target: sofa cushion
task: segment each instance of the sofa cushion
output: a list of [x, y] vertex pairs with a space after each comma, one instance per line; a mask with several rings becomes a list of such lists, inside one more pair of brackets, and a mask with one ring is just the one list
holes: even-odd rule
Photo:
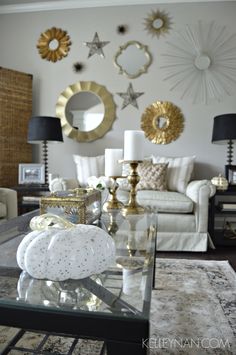
[[0, 203], [0, 218], [3, 218], [7, 216], [7, 208], [6, 204], [5, 204], [1, 202]]
[[157, 164], [153, 164], [152, 162], [146, 161], [139, 165], [137, 170], [140, 177], [140, 180], [137, 186], [137, 190], [150, 190], [163, 191], [167, 190], [167, 168], [168, 164], [163, 163]]
[[[163, 213], [174, 213], [178, 214], [193, 213], [193, 202], [190, 198], [183, 194], [175, 192], [165, 191], [141, 190], [137, 191], [137, 200], [139, 204], [145, 207], [148, 207], [156, 211]], [[117, 197], [122, 203], [127, 203], [129, 195], [128, 191], [118, 189]]]
[[167, 182], [168, 190], [173, 191], [184, 193], [191, 178], [193, 171], [194, 166], [195, 156], [183, 157], [168, 157], [152, 156], [153, 163], [168, 163], [167, 176]]
[[105, 167], [105, 156], [103, 155], [92, 157], [83, 156], [77, 155], [73, 155], [73, 159], [76, 165], [77, 179], [81, 187], [87, 186], [87, 181], [88, 177], [93, 176], [99, 177], [104, 175]]

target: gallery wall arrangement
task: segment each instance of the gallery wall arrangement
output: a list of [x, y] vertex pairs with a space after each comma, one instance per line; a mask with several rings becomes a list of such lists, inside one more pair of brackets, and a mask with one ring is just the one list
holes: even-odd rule
[[[217, 156], [223, 158], [226, 154], [225, 150], [211, 145], [211, 135], [214, 115], [235, 111], [236, 73], [236, 27], [233, 20], [232, 13], [236, 8], [234, 3], [221, 3], [211, 4], [207, 3], [123, 6], [84, 9], [64, 10], [0, 15], [0, 29], [7, 33], [7, 38], [1, 35], [0, 42], [1, 48], [0, 59], [4, 66], [33, 74], [33, 115], [58, 115], [61, 120], [65, 137], [64, 143], [59, 147], [50, 147], [51, 172], [63, 175], [65, 170], [70, 178], [74, 173], [72, 154], [95, 156], [104, 153], [105, 148], [119, 148], [123, 146], [123, 132], [127, 129], [139, 129], [145, 131], [145, 156], [155, 153], [164, 156], [186, 156], [197, 155], [197, 165], [196, 177], [207, 178], [222, 172], [223, 166]], [[17, 28], [20, 37], [25, 39], [24, 44], [18, 51], [17, 62], [11, 54], [17, 40], [12, 36]], [[35, 149], [33, 160], [40, 163], [40, 152]], [[63, 168], [59, 163], [56, 157], [59, 153], [64, 162]], [[24, 22], [28, 25], [29, 31], [19, 25]], [[88, 117], [92, 117], [94, 124], [90, 126]]]

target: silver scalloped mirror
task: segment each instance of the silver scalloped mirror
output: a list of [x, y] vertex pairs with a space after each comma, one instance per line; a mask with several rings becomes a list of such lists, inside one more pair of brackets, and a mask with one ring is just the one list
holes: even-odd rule
[[142, 74], [147, 72], [147, 70], [151, 63], [152, 58], [147, 46], [137, 41], [129, 41], [123, 45], [119, 47], [119, 49], [115, 55], [114, 60], [114, 65], [119, 68], [119, 73], [126, 75], [129, 79], [133, 79], [138, 77]]

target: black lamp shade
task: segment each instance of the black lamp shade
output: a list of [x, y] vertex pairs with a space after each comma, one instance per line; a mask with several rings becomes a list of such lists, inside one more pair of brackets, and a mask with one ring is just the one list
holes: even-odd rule
[[34, 116], [36, 117], [32, 117], [29, 121], [28, 130], [28, 142], [31, 143], [39, 143], [43, 141], [63, 142], [62, 130], [61, 126], [60, 119], [56, 117], [44, 116]]
[[214, 122], [212, 138], [212, 143], [221, 144], [225, 144], [229, 142], [230, 141], [236, 141], [236, 115], [235, 113], [231, 113], [229, 114], [225, 114], [217, 116], [214, 118]]

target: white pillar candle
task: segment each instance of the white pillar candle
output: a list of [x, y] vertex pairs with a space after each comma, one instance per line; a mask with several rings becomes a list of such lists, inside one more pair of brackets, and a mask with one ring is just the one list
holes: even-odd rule
[[122, 174], [122, 164], [117, 161], [124, 159], [123, 158], [123, 149], [105, 149], [105, 176], [121, 176]]
[[143, 160], [144, 158], [143, 146], [144, 140], [144, 133], [145, 132], [141, 131], [128, 130], [124, 132], [124, 160]]

